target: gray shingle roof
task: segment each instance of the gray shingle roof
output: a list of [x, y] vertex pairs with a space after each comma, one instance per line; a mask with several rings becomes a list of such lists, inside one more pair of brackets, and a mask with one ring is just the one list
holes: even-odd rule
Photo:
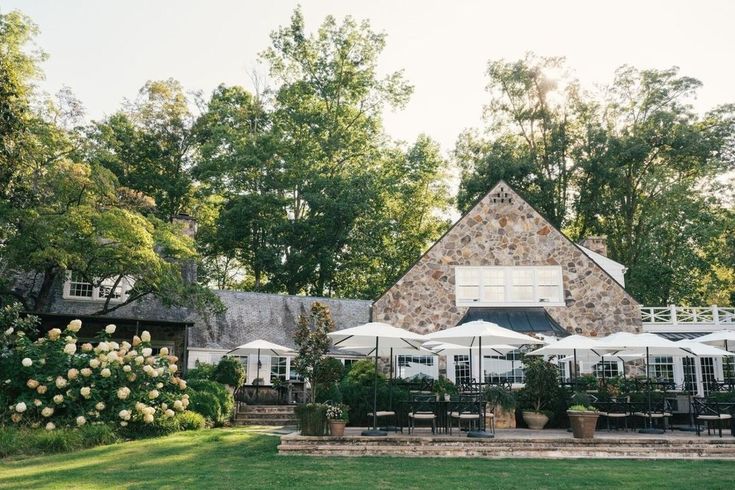
[[300, 315], [308, 311], [315, 301], [321, 302], [329, 308], [337, 329], [342, 329], [359, 325], [369, 321], [371, 301], [293, 296], [247, 292], [225, 291], [214, 291], [227, 308], [226, 313], [208, 318], [194, 317], [194, 326], [189, 329], [189, 348], [207, 348], [230, 349], [256, 339], [262, 339], [294, 348], [293, 335]]

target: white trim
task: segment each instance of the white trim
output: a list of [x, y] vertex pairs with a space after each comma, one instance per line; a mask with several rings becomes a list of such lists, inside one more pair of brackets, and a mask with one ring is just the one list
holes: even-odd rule
[[[517, 307], [560, 306], [565, 306], [563, 282], [563, 272], [561, 266], [545, 265], [547, 266], [458, 266], [454, 267], [455, 277], [455, 305], [460, 306], [465, 306], [469, 307], [476, 306]], [[533, 289], [533, 297], [537, 299], [533, 301], [514, 301], [510, 300], [514, 285], [512, 277], [514, 271], [531, 271], [532, 277], [530, 285]], [[504, 278], [504, 301], [493, 301], [483, 300], [485, 287], [486, 289], [494, 286], [486, 283], [487, 276], [484, 272], [503, 270]], [[539, 301], [539, 286], [555, 286], [558, 290], [557, 301]], [[538, 272], [542, 270], [553, 270], [557, 272], [559, 284], [539, 284]], [[459, 275], [466, 271], [474, 271], [479, 275], [478, 284], [469, 284], [460, 282]], [[477, 299], [460, 299], [459, 287], [478, 287]], [[500, 287], [499, 284], [493, 287]]]
[[[103, 302], [107, 300], [107, 297], [101, 295], [100, 291], [103, 286], [107, 286], [112, 287], [115, 281], [111, 279], [105, 279], [99, 286], [92, 283], [77, 281], [74, 282], [81, 284], [88, 284], [92, 289], [92, 296], [77, 296], [71, 294], [71, 285], [72, 271], [65, 271], [62, 293], [63, 299], [73, 301], [96, 302]], [[122, 303], [128, 299], [128, 291], [133, 288], [134, 281], [127, 277], [123, 277], [119, 282], [117, 287], [121, 290], [118, 298], [110, 298], [110, 303]]]

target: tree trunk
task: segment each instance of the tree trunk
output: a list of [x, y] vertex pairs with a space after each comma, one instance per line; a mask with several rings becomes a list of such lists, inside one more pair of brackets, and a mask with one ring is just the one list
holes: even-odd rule
[[58, 273], [53, 267], [49, 267], [44, 270], [44, 274], [42, 283], [34, 304], [34, 311], [39, 312], [44, 312], [48, 309], [50, 302], [54, 283]]

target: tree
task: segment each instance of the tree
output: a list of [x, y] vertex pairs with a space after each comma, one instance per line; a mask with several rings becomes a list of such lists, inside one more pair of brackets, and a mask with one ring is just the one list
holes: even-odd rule
[[266, 289], [269, 276], [279, 263], [279, 246], [276, 240], [280, 231], [288, 223], [286, 211], [287, 201], [282, 197], [281, 166], [276, 156], [268, 118], [261, 101], [242, 88], [221, 86], [214, 91], [205, 111], [197, 120], [194, 131], [199, 150], [194, 174], [205, 186], [201, 191], [210, 199], [215, 196], [217, 203], [216, 215], [202, 229], [200, 248], [207, 263], [219, 271], [219, 284], [228, 284], [228, 271], [239, 268], [253, 280], [249, 288], [257, 291]]
[[717, 108], [702, 116], [695, 113], [688, 101], [702, 84], [695, 79], [680, 75], [677, 68], [650, 71], [621, 66], [611, 84], [597, 92], [584, 91], [564, 73], [561, 60], [529, 56], [517, 62], [491, 62], [489, 71], [491, 99], [487, 108], [488, 126], [484, 135], [472, 130], [462, 134], [453, 153], [463, 172], [458, 197], [460, 208], [464, 210], [501, 178], [511, 183], [555, 225], [560, 226], [575, 240], [591, 234], [607, 235], [609, 257], [628, 266], [627, 287], [640, 301], [648, 304], [699, 303], [709, 298], [729, 296], [715, 293], [719, 287], [732, 288], [732, 262], [727, 260], [725, 236], [732, 226], [722, 204], [731, 189], [721, 177], [734, 166], [735, 107], [728, 105]]
[[91, 143], [87, 159], [112, 171], [123, 186], [153, 197], [156, 204], [154, 211], [158, 218], [165, 220], [189, 210], [192, 188], [192, 178], [189, 171], [192, 164], [192, 140], [191, 127], [194, 120], [189, 108], [189, 102], [180, 83], [172, 79], [162, 81], [149, 81], [140, 89], [137, 99], [127, 103], [125, 110], [115, 113], [106, 120], [93, 126], [89, 135]]
[[571, 197], [577, 165], [571, 156], [576, 128], [577, 82], [564, 74], [565, 67], [563, 58], [545, 58], [529, 54], [523, 59], [515, 62], [495, 61], [489, 63], [487, 72], [489, 80], [487, 87], [490, 97], [485, 113], [487, 138], [480, 138], [471, 132], [464, 133], [458, 142], [454, 156], [463, 171], [458, 200], [460, 210], [466, 210], [498, 180], [503, 178], [515, 187], [523, 189], [528, 200], [543, 212], [555, 226], [565, 226], [568, 215], [567, 206]]
[[298, 347], [298, 355], [292, 362], [292, 368], [311, 383], [311, 400], [315, 402], [318, 389], [318, 381], [315, 375], [322, 363], [331, 346], [331, 339], [326, 335], [336, 329], [328, 308], [322, 303], [314, 302], [308, 315], [303, 313], [299, 319], [294, 337], [294, 341]]
[[376, 187], [382, 140], [381, 113], [385, 105], [402, 106], [412, 91], [399, 72], [380, 78], [377, 74], [378, 58], [385, 44], [385, 35], [374, 33], [367, 22], [359, 24], [348, 16], [340, 26], [332, 16], [327, 17], [315, 35], [309, 36], [304, 32], [304, 22], [301, 11], [296, 9], [289, 26], [272, 33], [273, 46], [262, 56], [269, 63], [271, 75], [280, 85], [274, 93], [272, 120], [273, 130], [278, 142], [277, 152], [283, 168], [283, 197], [288, 204], [285, 210], [289, 220], [280, 232], [282, 265], [270, 280], [290, 294], [301, 292], [319, 295], [329, 294], [335, 289], [335, 278], [341, 266], [341, 256], [351, 245], [349, 239], [357, 221], [372, 209], [378, 196]]

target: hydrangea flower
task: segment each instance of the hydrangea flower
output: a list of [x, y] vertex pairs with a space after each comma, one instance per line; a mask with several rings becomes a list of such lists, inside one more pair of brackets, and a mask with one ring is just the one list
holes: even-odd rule
[[67, 377], [71, 380], [73, 380], [77, 378], [79, 374], [79, 370], [78, 370], [75, 368], [70, 368], [67, 372]]
[[55, 381], [55, 384], [57, 388], [62, 389], [67, 386], [67, 380], [64, 378], [60, 376], [58, 376]]
[[33, 362], [31, 359], [26, 357], [22, 360], [22, 364], [24, 367], [28, 367], [32, 366]]
[[106, 407], [106, 405], [102, 402], [98, 402], [95, 406], [96, 410], [101, 411], [105, 409]]
[[109, 378], [111, 376], [111, 372], [109, 368], [105, 368], [101, 370], [101, 376], [105, 378]]
[[63, 403], [64, 399], [63, 395], [59, 394], [58, 394], [53, 397], [53, 399], [54, 403], [59, 404]]
[[48, 332], [48, 336], [49, 340], [55, 341], [59, 339], [61, 335], [61, 330], [57, 328], [53, 328]]
[[48, 422], [45, 427], [45, 428], [47, 431], [51, 431], [55, 429], [56, 427], [54, 423], [52, 422]]
[[46, 407], [42, 409], [41, 414], [42, 416], [47, 418], [54, 414], [54, 409], [51, 407]]
[[86, 418], [83, 416], [79, 416], [76, 418], [76, 422], [77, 426], [83, 426], [86, 422]]
[[75, 343], [70, 343], [65, 345], [63, 351], [68, 355], [72, 355], [77, 352], [77, 347]]
[[27, 409], [27, 407], [25, 403], [24, 402], [20, 402], [15, 405], [15, 411], [18, 413], [22, 413], [26, 411]]
[[150, 342], [151, 340], [151, 336], [149, 332], [147, 331], [143, 331], [140, 338], [141, 338], [142, 342]]
[[92, 373], [92, 370], [89, 368], [85, 368], [87, 367], [80, 369], [80, 373], [85, 377], [89, 377]]
[[91, 388], [86, 386], [80, 389], [80, 394], [85, 398], [90, 398], [91, 394]]
[[116, 327], [116, 325], [112, 324], [110, 324], [105, 327], [105, 331], [107, 334], [111, 334], [115, 333]]
[[72, 332], [77, 333], [81, 328], [82, 324], [81, 320], [77, 319], [74, 320], [73, 320], [67, 325], [67, 329]]
[[36, 391], [40, 394], [45, 394], [47, 391], [47, 386], [45, 385], [39, 385], [36, 389]]
[[35, 390], [38, 386], [40, 384], [37, 380], [33, 379], [29, 379], [26, 384], [28, 388], [33, 389]]

